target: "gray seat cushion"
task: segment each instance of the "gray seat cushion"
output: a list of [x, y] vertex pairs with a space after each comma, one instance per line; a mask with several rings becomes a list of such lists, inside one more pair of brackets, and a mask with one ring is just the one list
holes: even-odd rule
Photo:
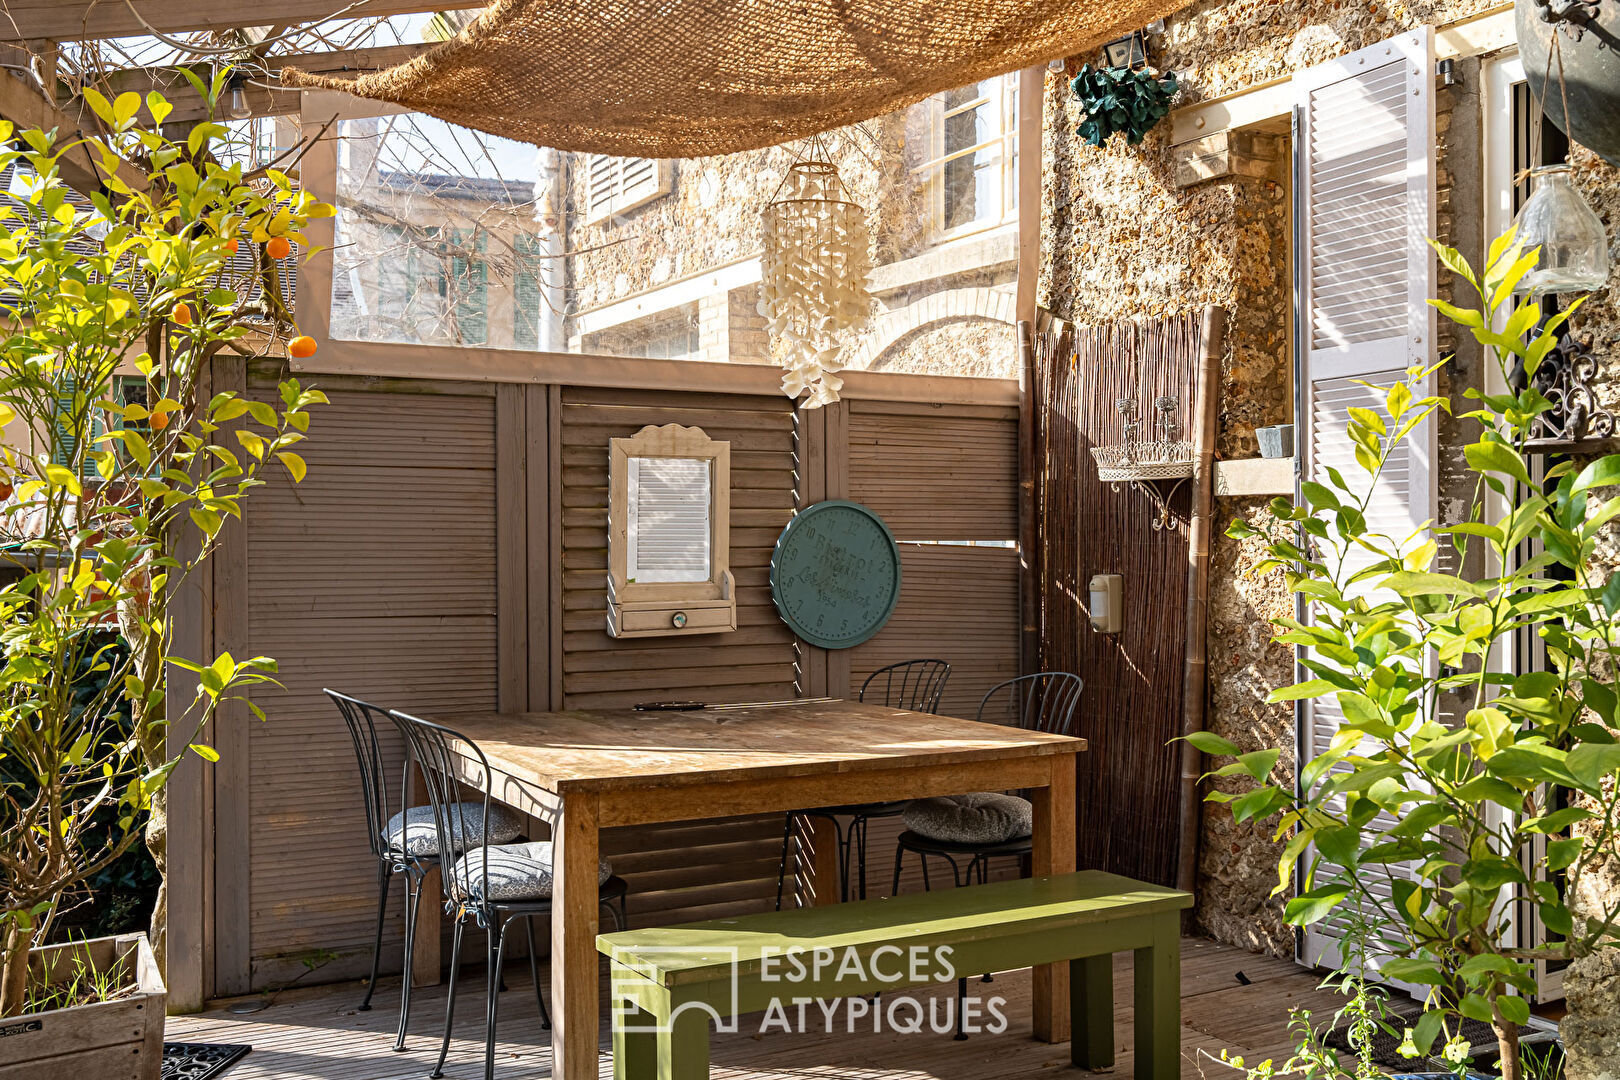
[[[484, 881], [484, 850], [480, 848], [469, 852], [457, 861], [452, 871], [452, 892], [457, 895], [493, 901], [517, 902], [547, 899], [553, 894], [553, 846], [551, 841], [536, 841], [488, 848], [488, 898], [483, 897]], [[606, 882], [613, 872], [609, 862], [600, 861], [598, 886]]]
[[920, 835], [934, 840], [966, 844], [994, 844], [1032, 835], [1032, 804], [1026, 799], [1001, 793], [982, 792], [916, 800], [904, 812], [903, 819], [907, 828]]
[[[438, 837], [431, 805], [407, 808], [390, 818], [385, 827], [383, 835], [389, 849], [418, 857], [439, 855]], [[482, 801], [454, 804], [445, 808], [446, 825], [451, 831], [452, 844], [456, 853], [484, 842], [484, 807]], [[515, 839], [522, 830], [522, 819], [515, 811], [501, 804], [491, 802], [489, 809], [489, 843], [502, 844]], [[464, 825], [467, 836], [462, 835]]]

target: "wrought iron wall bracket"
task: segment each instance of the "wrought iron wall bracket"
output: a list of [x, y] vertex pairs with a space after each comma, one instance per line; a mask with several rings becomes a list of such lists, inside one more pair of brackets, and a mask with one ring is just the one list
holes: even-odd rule
[[1128, 483], [1131, 487], [1147, 497], [1154, 507], [1152, 526], [1155, 531], [1171, 528], [1172, 511], [1171, 505], [1177, 491], [1190, 477], [1183, 476], [1172, 478], [1149, 478], [1115, 481], [1110, 484], [1111, 490], [1118, 491], [1120, 483]]

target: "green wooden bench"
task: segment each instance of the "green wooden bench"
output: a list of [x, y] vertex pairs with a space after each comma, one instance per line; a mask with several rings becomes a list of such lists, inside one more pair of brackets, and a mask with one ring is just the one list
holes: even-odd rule
[[[1112, 953], [1130, 950], [1135, 954], [1135, 1072], [1139, 1080], [1180, 1080], [1179, 912], [1194, 903], [1190, 894], [1097, 871], [1083, 871], [1051, 877], [1008, 881], [926, 893], [601, 935], [597, 948], [610, 957], [615, 1080], [700, 1080], [708, 1075], [709, 1024], [771, 1009], [772, 1000], [845, 998], [935, 981], [940, 968], [930, 961], [921, 980], [890, 981], [908, 965], [914, 947], [921, 956], [950, 945], [949, 963], [959, 975], [1070, 961], [1072, 1061], [1085, 1069], [1109, 1068], [1114, 1060]], [[798, 950], [804, 976], [790, 982], [791, 950]], [[832, 959], [815, 970], [817, 951]]]

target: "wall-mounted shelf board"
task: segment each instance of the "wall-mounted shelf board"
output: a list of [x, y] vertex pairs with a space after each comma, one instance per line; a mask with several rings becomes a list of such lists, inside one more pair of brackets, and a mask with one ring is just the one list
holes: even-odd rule
[[1218, 461], [1214, 463], [1213, 490], [1216, 497], [1293, 495], [1295, 488], [1295, 460], [1291, 458], [1254, 458], [1249, 459]]

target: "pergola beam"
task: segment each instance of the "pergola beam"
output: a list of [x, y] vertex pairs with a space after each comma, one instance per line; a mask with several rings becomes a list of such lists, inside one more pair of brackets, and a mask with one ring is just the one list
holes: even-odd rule
[[[270, 74], [252, 74], [243, 89], [251, 115], [257, 117], [295, 114], [300, 110], [300, 91], [279, 88], [279, 69], [286, 66], [328, 75], [376, 71], [402, 63], [426, 51], [432, 44], [403, 44], [371, 48], [264, 57], [263, 64], [272, 69]], [[155, 89], [175, 106], [168, 123], [197, 122], [207, 118], [207, 104], [173, 66], [115, 70], [94, 85], [110, 97], [129, 90], [143, 95]], [[207, 83], [213, 77], [208, 65], [194, 65], [191, 69]], [[224, 119], [228, 102], [221, 102], [218, 119]], [[77, 99], [64, 105], [72, 112], [78, 109]]]
[[[37, 129], [56, 132], [56, 146], [61, 147], [87, 137], [75, 121], [46, 99], [38, 88], [6, 72], [0, 72], [0, 116], [12, 122], [17, 130]], [[93, 194], [101, 190], [107, 175], [99, 156], [82, 143], [61, 154], [58, 165], [59, 176], [68, 186], [84, 194]], [[147, 186], [147, 178], [128, 163], [120, 161], [115, 173], [132, 189], [141, 190]]]
[[[364, 0], [349, 7], [344, 0], [256, 0], [250, 3], [221, 3], [217, 0], [92, 0], [10, 0], [0, 12], [0, 42], [21, 43], [43, 39], [60, 41], [147, 35], [149, 31], [142, 21], [161, 32], [168, 33], [324, 21], [342, 9], [341, 18], [360, 18], [441, 11], [446, 7], [444, 0]], [[465, 2], [456, 7], [481, 7], [485, 5]]]

